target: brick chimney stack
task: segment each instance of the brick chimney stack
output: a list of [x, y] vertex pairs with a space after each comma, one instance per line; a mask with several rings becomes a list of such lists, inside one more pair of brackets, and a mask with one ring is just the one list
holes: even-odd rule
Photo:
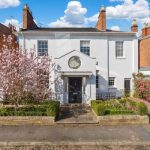
[[104, 31], [106, 31], [106, 11], [104, 7], [105, 6], [102, 6], [100, 12], [96, 26], [97, 29]]
[[144, 27], [142, 30], [142, 37], [144, 37], [150, 35], [150, 23], [146, 23], [145, 22]]
[[131, 32], [138, 32], [138, 27], [136, 19], [133, 19], [131, 28]]
[[16, 27], [14, 26], [13, 26], [10, 22], [8, 26], [11, 31], [11, 32], [15, 32], [16, 31]]
[[36, 22], [35, 24], [32, 14], [32, 13], [29, 8], [27, 4], [25, 4], [23, 11], [23, 29], [33, 29], [37, 28]]

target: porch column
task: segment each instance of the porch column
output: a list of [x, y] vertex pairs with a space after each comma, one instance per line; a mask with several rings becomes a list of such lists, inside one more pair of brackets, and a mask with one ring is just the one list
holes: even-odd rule
[[82, 84], [83, 90], [82, 93], [83, 91], [82, 96], [83, 103], [87, 103], [87, 99], [86, 90], [87, 81], [87, 77], [83, 77], [82, 80]]
[[83, 77], [82, 82], [83, 88], [83, 92], [84, 96], [86, 93], [86, 89], [87, 79], [86, 78], [88, 77]]
[[64, 101], [63, 99], [64, 103], [68, 103], [68, 78], [69, 77], [65, 76], [63, 82], [64, 80], [64, 99], [63, 97]]

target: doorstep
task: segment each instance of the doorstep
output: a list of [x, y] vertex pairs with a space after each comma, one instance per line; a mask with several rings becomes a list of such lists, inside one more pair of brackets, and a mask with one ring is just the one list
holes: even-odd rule
[[56, 120], [56, 124], [98, 124], [98, 122], [95, 116], [92, 111], [90, 106], [82, 105], [69, 105], [67, 106], [61, 106], [60, 110], [60, 114], [58, 120]]

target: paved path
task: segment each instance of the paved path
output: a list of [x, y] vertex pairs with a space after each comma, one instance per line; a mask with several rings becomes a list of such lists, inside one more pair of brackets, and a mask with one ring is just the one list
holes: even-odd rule
[[61, 125], [57, 125], [55, 126], [0, 126], [0, 142], [30, 142], [122, 142], [134, 143], [149, 142], [150, 145], [150, 125], [139, 125], [119, 126], [107, 126], [87, 125], [66, 125], [68, 126]]

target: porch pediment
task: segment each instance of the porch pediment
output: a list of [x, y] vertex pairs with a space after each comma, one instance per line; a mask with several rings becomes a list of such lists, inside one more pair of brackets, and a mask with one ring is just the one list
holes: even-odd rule
[[[79, 51], [75, 50], [74, 50], [72, 51], [71, 51], [57, 58], [55, 58], [55, 61], [58, 66], [60, 69], [62, 73], [62, 74], [67, 75], [84, 75], [82, 74], [86, 75], [86, 73], [89, 77], [89, 73], [95, 74], [96, 70], [96, 58], [93, 58], [84, 54]], [[74, 67], [71, 67], [70, 63], [70, 59], [75, 57], [76, 59], [77, 57], [77, 63], [78, 63], [80, 64], [75, 64], [76, 62], [72, 62], [72, 65], [74, 65]], [[80, 66], [75, 66], [78, 65]]]
[[87, 57], [91, 59], [97, 59], [95, 57], [91, 57], [85, 54], [80, 52], [81, 51], [73, 50], [69, 52], [62, 55], [62, 56], [55, 58], [56, 59], [60, 59], [64, 57], [68, 57], [66, 56], [72, 54], [81, 55], [83, 57]]

